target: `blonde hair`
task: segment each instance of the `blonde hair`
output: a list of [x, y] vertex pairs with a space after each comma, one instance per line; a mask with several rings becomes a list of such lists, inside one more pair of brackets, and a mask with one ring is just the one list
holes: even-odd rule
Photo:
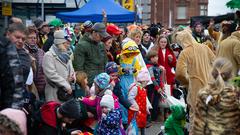
[[135, 36], [139, 34], [140, 34], [141, 38], [143, 33], [141, 30], [142, 29], [136, 28], [132, 30], [129, 32], [129, 33], [128, 37], [132, 39], [134, 39]]
[[85, 72], [81, 71], [77, 71], [76, 74], [76, 83], [81, 87], [85, 89], [85, 88], [87, 85], [85, 82], [86, 77], [87, 79], [87, 74]]
[[212, 90], [217, 89], [215, 90], [220, 90], [224, 88], [227, 85], [225, 85], [228, 80], [232, 77], [232, 67], [233, 67], [231, 62], [228, 59], [224, 58], [218, 58], [214, 61], [213, 68], [211, 74], [213, 78], [213, 81], [209, 84], [211, 85], [209, 85]]

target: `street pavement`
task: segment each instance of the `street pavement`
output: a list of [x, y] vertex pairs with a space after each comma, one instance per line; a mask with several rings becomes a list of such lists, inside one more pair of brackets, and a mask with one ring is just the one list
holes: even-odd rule
[[160, 131], [161, 127], [163, 124], [159, 122], [157, 123], [152, 123], [152, 126], [148, 128], [146, 128], [145, 133], [145, 135], [158, 135], [158, 134]]

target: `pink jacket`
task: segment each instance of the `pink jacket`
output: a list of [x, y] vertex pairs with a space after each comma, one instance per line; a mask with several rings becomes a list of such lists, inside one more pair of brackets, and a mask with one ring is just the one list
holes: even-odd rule
[[[102, 111], [100, 106], [100, 102], [102, 97], [100, 96], [96, 96], [96, 98], [92, 100], [86, 97], [83, 98], [82, 102], [87, 105], [92, 107], [96, 107], [97, 112], [97, 116], [98, 120], [100, 120], [102, 115]], [[114, 109], [119, 109], [120, 107], [120, 105], [118, 101], [118, 97], [113, 94], [112, 95], [114, 99]]]

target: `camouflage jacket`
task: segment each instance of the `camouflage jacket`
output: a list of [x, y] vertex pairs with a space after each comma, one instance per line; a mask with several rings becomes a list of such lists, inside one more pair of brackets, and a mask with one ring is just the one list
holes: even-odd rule
[[0, 37], [0, 77], [0, 109], [7, 108], [7, 107], [19, 109], [23, 106], [24, 100], [23, 95], [25, 90], [24, 86], [23, 77], [23, 72], [20, 66], [19, 58], [17, 53], [15, 45], [13, 44], [7, 39], [3, 37]]

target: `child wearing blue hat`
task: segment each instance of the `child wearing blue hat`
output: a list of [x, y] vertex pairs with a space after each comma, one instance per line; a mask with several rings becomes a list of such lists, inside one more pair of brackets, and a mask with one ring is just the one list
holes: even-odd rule
[[[101, 99], [104, 94], [105, 91], [107, 90], [111, 90], [112, 88], [110, 84], [110, 76], [106, 73], [102, 73], [98, 75], [97, 75], [94, 80], [95, 89], [95, 93], [96, 95], [95, 99], [93, 99], [85, 97], [81, 98], [80, 101], [81, 99], [83, 103], [89, 106], [96, 107], [97, 115], [98, 120], [102, 119], [101, 118], [102, 111], [101, 110], [100, 103]], [[118, 98], [113, 93], [112, 95], [114, 99], [114, 109], [120, 108], [119, 105]]]

